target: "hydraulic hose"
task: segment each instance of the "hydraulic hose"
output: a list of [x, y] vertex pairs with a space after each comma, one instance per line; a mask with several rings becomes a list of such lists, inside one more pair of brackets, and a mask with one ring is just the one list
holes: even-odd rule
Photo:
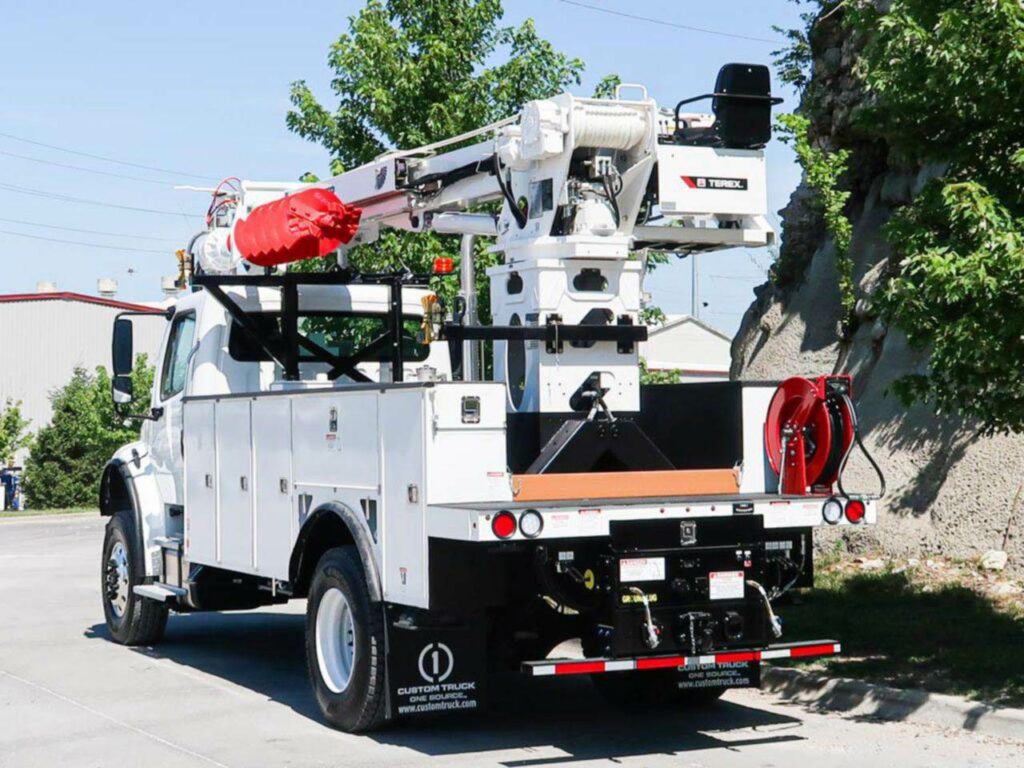
[[522, 210], [515, 199], [511, 190], [506, 183], [499, 156], [496, 151], [493, 157], [493, 165], [494, 173], [500, 189], [520, 230], [526, 226], [527, 220], [527, 215]]
[[842, 393], [842, 397], [852, 420], [854, 438], [843, 457], [837, 477], [837, 484], [840, 495], [846, 498], [850, 498], [850, 494], [845, 490], [842, 479], [844, 471], [855, 444], [859, 447], [874, 470], [880, 482], [880, 489], [877, 498], [882, 499], [886, 493], [886, 481], [883, 473], [879, 466], [865, 446], [862, 439], [857, 413], [853, 403], [848, 394]]
[[761, 584], [752, 580], [747, 580], [746, 584], [757, 591], [760, 595], [765, 606], [770, 622], [772, 632], [775, 638], [780, 638], [782, 635], [782, 623], [780, 618], [775, 614], [769, 598], [765, 590]]

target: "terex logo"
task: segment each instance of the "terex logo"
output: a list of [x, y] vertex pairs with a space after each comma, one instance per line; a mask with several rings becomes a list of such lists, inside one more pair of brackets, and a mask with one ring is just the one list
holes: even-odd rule
[[688, 188], [695, 189], [720, 190], [747, 191], [748, 187], [747, 179], [743, 178], [732, 178], [714, 177], [692, 176], [682, 175], [681, 178]]

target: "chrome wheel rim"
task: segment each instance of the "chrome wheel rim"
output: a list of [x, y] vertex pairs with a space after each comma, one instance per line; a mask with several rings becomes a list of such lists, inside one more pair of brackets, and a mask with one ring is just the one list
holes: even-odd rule
[[121, 541], [114, 543], [108, 557], [105, 575], [107, 598], [114, 616], [122, 619], [127, 608], [129, 593], [129, 573], [126, 549]]
[[321, 678], [330, 690], [335, 693], [342, 693], [350, 683], [356, 657], [356, 642], [354, 618], [348, 601], [340, 589], [333, 587], [325, 592], [318, 606], [316, 621], [316, 651]]

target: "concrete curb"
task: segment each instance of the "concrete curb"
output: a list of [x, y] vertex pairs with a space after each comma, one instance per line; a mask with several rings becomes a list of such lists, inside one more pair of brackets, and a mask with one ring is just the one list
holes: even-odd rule
[[842, 678], [831, 678], [794, 669], [764, 666], [761, 675], [761, 689], [792, 701], [857, 716], [927, 724], [1016, 740], [1024, 740], [1024, 709], [1001, 708], [953, 696], [912, 689], [904, 690]]

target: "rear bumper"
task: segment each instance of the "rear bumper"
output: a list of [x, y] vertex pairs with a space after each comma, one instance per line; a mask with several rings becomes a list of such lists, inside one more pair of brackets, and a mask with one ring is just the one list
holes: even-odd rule
[[574, 502], [541, 502], [530, 504], [503, 503], [445, 504], [429, 505], [427, 516], [427, 535], [431, 537], [474, 542], [502, 542], [491, 530], [492, 517], [500, 510], [508, 510], [518, 517], [527, 508], [536, 510], [544, 520], [540, 535], [530, 539], [517, 530], [509, 540], [530, 541], [575, 538], [590, 538], [608, 536], [612, 522], [657, 519], [695, 519], [711, 517], [756, 515], [762, 517], [764, 529], [855, 527], [874, 524], [877, 519], [877, 502], [865, 498], [866, 516], [860, 523], [852, 523], [844, 518], [833, 526], [823, 520], [823, 506], [828, 496], [783, 496], [764, 494], [723, 497], [647, 499], [626, 501], [621, 499], [581, 500]]
[[554, 659], [524, 662], [520, 668], [523, 673], [532, 677], [558, 675], [589, 674], [674, 668], [680, 669], [766, 661], [784, 659], [821, 657], [838, 655], [841, 651], [840, 643], [831, 639], [802, 642], [774, 644], [762, 649], [731, 650], [705, 655], [683, 656], [676, 655], [613, 659], [608, 658]]

